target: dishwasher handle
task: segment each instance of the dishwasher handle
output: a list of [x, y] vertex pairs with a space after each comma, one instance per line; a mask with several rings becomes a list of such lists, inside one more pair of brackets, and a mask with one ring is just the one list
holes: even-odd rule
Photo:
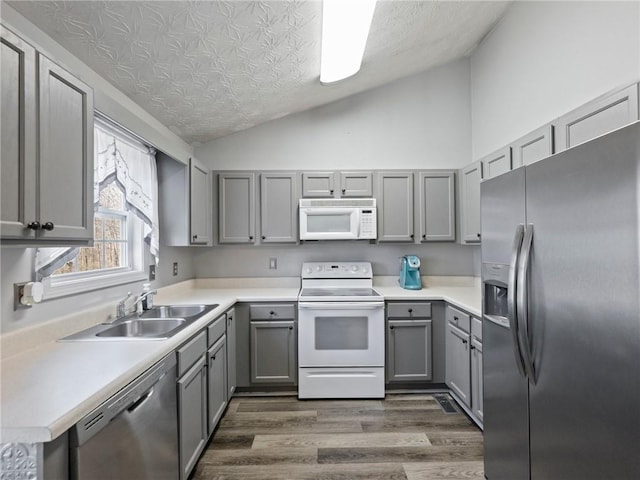
[[79, 446], [85, 443], [107, 425], [111, 420], [127, 409], [131, 413], [144, 403], [153, 394], [154, 386], [173, 369], [175, 372], [176, 360], [175, 354], [171, 353], [134, 380], [128, 385], [80, 420], [71, 430], [70, 441], [72, 446]]

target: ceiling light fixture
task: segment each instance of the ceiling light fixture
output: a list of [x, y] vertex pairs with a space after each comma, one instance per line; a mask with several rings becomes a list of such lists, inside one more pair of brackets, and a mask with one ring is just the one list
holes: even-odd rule
[[323, 15], [320, 83], [325, 84], [332, 83], [351, 76], [359, 71], [372, 19], [376, 4], [376, 0], [323, 0]]

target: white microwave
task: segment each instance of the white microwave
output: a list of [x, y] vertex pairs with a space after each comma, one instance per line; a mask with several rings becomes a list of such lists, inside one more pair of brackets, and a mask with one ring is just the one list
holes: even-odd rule
[[365, 199], [300, 199], [299, 204], [299, 212], [300, 240], [344, 240], [377, 239], [377, 219], [376, 200], [372, 198]]

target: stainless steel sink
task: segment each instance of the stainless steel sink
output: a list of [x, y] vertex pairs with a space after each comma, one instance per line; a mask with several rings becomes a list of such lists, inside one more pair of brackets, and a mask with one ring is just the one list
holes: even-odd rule
[[143, 318], [187, 318], [203, 314], [203, 312], [211, 310], [210, 305], [164, 305], [160, 306], [156, 306], [144, 312], [140, 317]]
[[134, 337], [157, 338], [164, 338], [169, 337], [174, 330], [179, 331], [181, 327], [187, 323], [187, 320], [182, 318], [154, 318], [150, 319], [138, 319], [125, 321], [114, 325], [96, 334], [97, 337]]
[[157, 306], [139, 315], [135, 313], [120, 318], [111, 323], [100, 324], [63, 338], [58, 341], [77, 341], [140, 340], [159, 340], [169, 338], [176, 334], [219, 306], [217, 303], [208, 305], [163, 305]]

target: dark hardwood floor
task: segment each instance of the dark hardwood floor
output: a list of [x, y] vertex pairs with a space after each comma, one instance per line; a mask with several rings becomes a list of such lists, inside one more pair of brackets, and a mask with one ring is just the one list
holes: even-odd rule
[[299, 400], [295, 397], [237, 397], [233, 399], [219, 427], [195, 469], [192, 480], [274, 480], [293, 479], [316, 480], [456, 480], [483, 479], [483, 440], [481, 431], [462, 413], [445, 414], [430, 394], [397, 394], [387, 396], [385, 400]]

